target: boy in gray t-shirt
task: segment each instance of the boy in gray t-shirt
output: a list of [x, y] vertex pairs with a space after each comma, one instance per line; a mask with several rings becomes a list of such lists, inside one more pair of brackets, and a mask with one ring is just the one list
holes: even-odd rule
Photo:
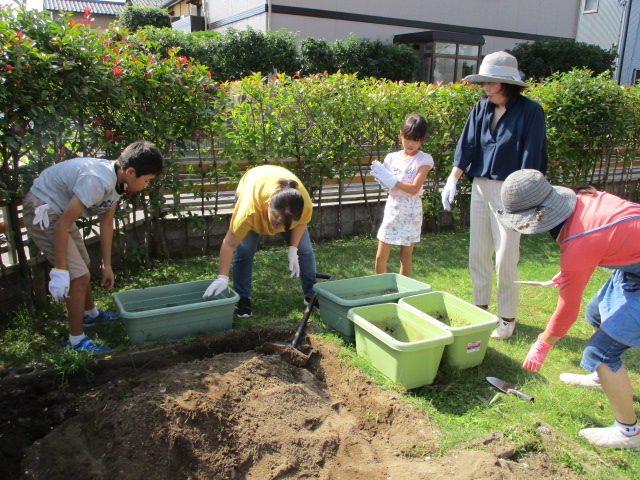
[[92, 158], [77, 158], [64, 161], [47, 168], [35, 179], [33, 185], [23, 201], [23, 218], [29, 236], [42, 251], [53, 267], [50, 272], [49, 291], [56, 302], [66, 301], [70, 336], [66, 347], [78, 351], [100, 353], [109, 352], [109, 348], [95, 343], [84, 334], [84, 327], [97, 323], [116, 320], [119, 315], [96, 309], [90, 286], [89, 256], [81, 234], [75, 223], [79, 217], [99, 216], [102, 269], [101, 286], [109, 291], [114, 285], [114, 275], [111, 265], [111, 251], [113, 236], [113, 222], [116, 205], [125, 190], [134, 194], [147, 187], [151, 179], [163, 171], [163, 156], [151, 142], [137, 141], [126, 147], [117, 161]]

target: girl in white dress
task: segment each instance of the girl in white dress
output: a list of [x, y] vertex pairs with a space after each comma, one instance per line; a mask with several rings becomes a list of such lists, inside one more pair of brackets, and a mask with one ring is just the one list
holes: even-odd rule
[[389, 193], [384, 212], [384, 217], [377, 236], [379, 241], [375, 264], [376, 274], [387, 273], [387, 262], [393, 245], [400, 245], [400, 275], [410, 276], [412, 272], [412, 255], [415, 243], [420, 241], [423, 212], [422, 205], [423, 184], [429, 171], [434, 165], [432, 156], [419, 150], [427, 135], [427, 123], [421, 115], [411, 114], [405, 119], [400, 134], [403, 149], [387, 155], [383, 164], [374, 160], [372, 164], [372, 175]]

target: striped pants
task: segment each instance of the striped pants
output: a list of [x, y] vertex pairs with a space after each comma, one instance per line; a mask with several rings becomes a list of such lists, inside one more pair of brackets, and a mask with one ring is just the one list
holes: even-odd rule
[[471, 198], [470, 225], [469, 268], [473, 284], [474, 304], [479, 305], [489, 305], [491, 300], [493, 281], [493, 255], [495, 251], [495, 269], [497, 273], [497, 293], [498, 315], [503, 318], [516, 318], [519, 296], [519, 284], [513, 283], [519, 279], [518, 272], [520, 233], [506, 229], [497, 219], [494, 212], [502, 207], [501, 197], [500, 193], [503, 181], [475, 177], [473, 181]]

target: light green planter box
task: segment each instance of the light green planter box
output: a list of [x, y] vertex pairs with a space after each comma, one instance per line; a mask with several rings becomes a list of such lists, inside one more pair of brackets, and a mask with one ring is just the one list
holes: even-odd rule
[[453, 342], [453, 335], [440, 323], [428, 319], [396, 303], [381, 304], [359, 307], [349, 310], [348, 315], [355, 325], [356, 350], [359, 356], [369, 359], [374, 367], [390, 379], [409, 389], [431, 384], [435, 377], [446, 345]]
[[433, 289], [428, 284], [394, 273], [381, 274], [331, 281], [314, 284], [314, 290], [318, 295], [320, 315], [324, 323], [335, 329], [346, 341], [351, 342], [355, 340], [353, 323], [347, 316], [349, 309], [360, 306], [391, 302], [397, 302], [401, 297], [429, 292]]
[[454, 335], [454, 342], [446, 347], [443, 362], [449, 366], [461, 369], [477, 366], [483, 361], [491, 334], [498, 324], [498, 318], [490, 313], [445, 292], [431, 292], [401, 299], [400, 304], [424, 316], [425, 320], [430, 321], [434, 319], [442, 323]]
[[200, 332], [214, 332], [232, 329], [233, 314], [240, 295], [229, 288], [217, 296], [206, 299], [201, 297], [212, 280], [198, 281], [123, 291], [115, 294], [113, 298], [123, 320], [131, 343], [138, 344], [161, 338], [170, 340], [182, 338]]

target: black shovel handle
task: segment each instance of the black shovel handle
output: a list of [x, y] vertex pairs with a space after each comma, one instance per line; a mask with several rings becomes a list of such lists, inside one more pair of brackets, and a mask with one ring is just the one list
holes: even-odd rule
[[[305, 331], [307, 323], [313, 309], [318, 303], [318, 298], [316, 293], [314, 293], [306, 308], [301, 321], [298, 326], [291, 344], [292, 347], [298, 349]], [[316, 278], [323, 279], [331, 280], [333, 277], [333, 275], [325, 273], [316, 273]]]

